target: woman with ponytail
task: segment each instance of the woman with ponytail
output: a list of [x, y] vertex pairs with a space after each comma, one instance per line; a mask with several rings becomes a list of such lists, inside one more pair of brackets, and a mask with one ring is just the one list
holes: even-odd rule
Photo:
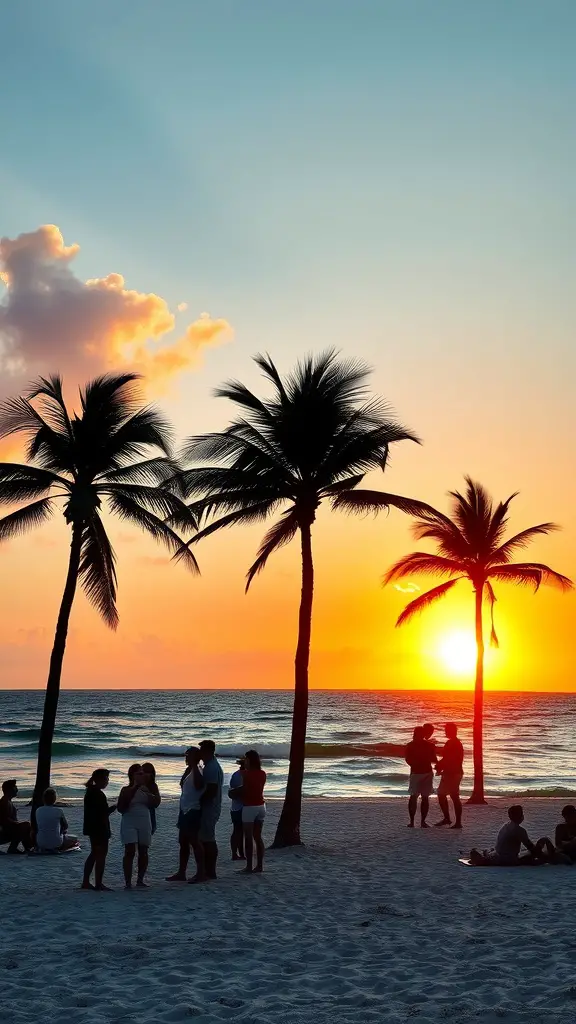
[[[83, 834], [89, 836], [91, 851], [85, 863], [81, 889], [93, 889], [101, 891], [111, 891], [103, 882], [103, 877], [111, 832], [109, 820], [109, 815], [116, 810], [116, 805], [108, 805], [104, 792], [109, 782], [109, 770], [100, 768], [94, 771], [86, 784], [86, 791], [84, 799], [84, 817]], [[95, 873], [95, 885], [91, 883], [90, 878], [93, 868]]]

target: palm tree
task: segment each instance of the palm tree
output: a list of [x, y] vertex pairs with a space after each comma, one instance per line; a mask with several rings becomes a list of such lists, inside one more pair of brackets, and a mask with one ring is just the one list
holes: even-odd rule
[[[312, 528], [319, 505], [355, 488], [368, 470], [385, 468], [391, 443], [416, 437], [388, 416], [380, 401], [370, 400], [366, 391], [367, 367], [356, 361], [341, 361], [333, 350], [316, 357], [308, 357], [283, 379], [269, 356], [260, 354], [255, 360], [272, 390], [272, 397], [261, 400], [239, 381], [228, 382], [215, 393], [234, 402], [240, 413], [225, 431], [191, 438], [184, 449], [183, 461], [209, 464], [184, 471], [182, 482], [187, 497], [196, 496], [190, 508], [203, 528], [188, 542], [188, 546], [227, 526], [264, 521], [277, 511], [282, 513], [263, 538], [256, 559], [248, 571], [246, 590], [274, 552], [300, 534], [302, 566], [301, 593], [295, 667], [295, 688], [289, 771], [284, 805], [273, 846], [299, 845], [308, 702], [308, 679], [314, 582]], [[419, 503], [393, 495], [383, 496], [388, 502], [410, 513], [420, 510]]]
[[[496, 600], [493, 582], [505, 582], [533, 586], [536, 592], [543, 583], [559, 586], [563, 591], [572, 587], [571, 581], [546, 565], [535, 562], [510, 562], [514, 553], [526, 547], [536, 536], [548, 534], [558, 528], [552, 522], [529, 527], [505, 541], [509, 507], [515, 493], [495, 507], [492, 499], [482, 486], [466, 477], [466, 493], [448, 492], [452, 501], [451, 518], [428, 506], [417, 515], [414, 531], [416, 539], [436, 542], [438, 554], [417, 551], [403, 557], [389, 569], [384, 578], [385, 585], [420, 573], [448, 579], [410, 602], [398, 618], [398, 627], [445, 595], [462, 579], [471, 582], [475, 597], [475, 631], [477, 650], [474, 707], [473, 742], [474, 783], [470, 803], [485, 804], [483, 760], [483, 697], [484, 651], [483, 600], [487, 598], [491, 613], [491, 643], [497, 647], [498, 641], [494, 626], [494, 604]], [[363, 508], [375, 506], [364, 502]], [[355, 501], [352, 495], [347, 502]]]
[[68, 410], [64, 400], [61, 377], [40, 378], [24, 396], [7, 399], [0, 407], [0, 438], [20, 433], [26, 441], [26, 464], [0, 463], [0, 502], [21, 505], [0, 520], [0, 540], [6, 540], [45, 522], [62, 502], [64, 517], [72, 532], [67, 575], [52, 647], [38, 751], [38, 759], [33, 805], [37, 806], [50, 779], [52, 745], [69, 621], [78, 581], [109, 627], [117, 627], [115, 556], [100, 514], [104, 501], [112, 513], [146, 531], [185, 561], [189, 568], [198, 572], [196, 560], [183, 545], [176, 529], [192, 527], [195, 521], [184, 501], [174, 492], [174, 465], [170, 456], [170, 428], [153, 408], [139, 406], [135, 373], [102, 376], [89, 383], [80, 395], [81, 415]]

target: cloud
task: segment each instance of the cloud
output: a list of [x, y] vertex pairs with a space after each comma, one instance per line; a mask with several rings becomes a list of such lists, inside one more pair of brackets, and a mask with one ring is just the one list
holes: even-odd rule
[[186, 302], [180, 302], [177, 306], [178, 313], [179, 312], [183, 312], [187, 310], [188, 308], [188, 303]]
[[410, 594], [414, 593], [419, 592], [420, 588], [414, 583], [409, 582], [405, 587], [399, 584], [394, 584], [394, 589], [401, 593], [406, 594]]
[[79, 383], [99, 372], [116, 368], [133, 368], [154, 379], [159, 378], [164, 386], [167, 379], [198, 365], [198, 353], [202, 348], [231, 338], [233, 332], [226, 320], [213, 320], [205, 313], [187, 328], [183, 336], [174, 337], [175, 318], [165, 299], [159, 295], [128, 289], [121, 274], [111, 273], [104, 277], [83, 281], [76, 276], [71, 266], [79, 251], [78, 244], [66, 245], [61, 232], [55, 225], [45, 225], [31, 232], [0, 240], [0, 278], [6, 287], [0, 306], [0, 370], [4, 391], [15, 391], [26, 381], [40, 373], [59, 372]]

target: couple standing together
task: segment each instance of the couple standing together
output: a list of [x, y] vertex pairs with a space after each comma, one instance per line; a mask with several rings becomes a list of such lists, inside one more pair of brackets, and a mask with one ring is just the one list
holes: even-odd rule
[[[463, 775], [463, 746], [457, 735], [458, 730], [455, 723], [446, 723], [445, 728], [446, 741], [440, 755], [432, 738], [435, 726], [428, 724], [414, 729], [412, 741], [407, 745], [405, 758], [411, 769], [409, 784], [409, 827], [413, 828], [418, 804], [418, 797], [420, 797], [421, 828], [429, 827], [426, 820], [429, 810], [429, 798], [433, 791], [433, 767], [440, 778], [440, 784], [437, 792], [438, 800], [443, 816], [441, 820], [436, 823], [436, 827], [449, 826], [455, 829], [462, 829], [462, 806], [460, 795], [460, 786]], [[449, 797], [453, 805], [455, 820], [453, 825], [450, 816]]]
[[[176, 882], [202, 883], [217, 878], [216, 868], [218, 856], [218, 848], [216, 840], [216, 828], [221, 812], [223, 781], [223, 771], [215, 755], [215, 743], [211, 740], [205, 740], [197, 747], [190, 747], [185, 753], [186, 769], [181, 779], [181, 795], [178, 821], [179, 837], [179, 869], [166, 880]], [[266, 777], [260, 766], [260, 761], [256, 751], [250, 751], [245, 755], [246, 767], [242, 771], [242, 785], [230, 789], [230, 795], [242, 800], [242, 814], [247, 864], [244, 872], [252, 873], [252, 851], [254, 840], [257, 851], [257, 871], [262, 871], [263, 854], [264, 848], [261, 835], [265, 811], [263, 792]], [[194, 856], [197, 870], [192, 878], [187, 879], [187, 871], [191, 850]]]

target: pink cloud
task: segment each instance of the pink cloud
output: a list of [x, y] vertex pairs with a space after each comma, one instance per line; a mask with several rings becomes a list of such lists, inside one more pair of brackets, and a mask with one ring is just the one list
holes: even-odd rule
[[174, 337], [175, 318], [161, 295], [128, 289], [121, 274], [111, 273], [104, 277], [83, 281], [76, 276], [71, 266], [79, 251], [79, 245], [66, 245], [59, 229], [54, 225], [45, 225], [31, 232], [0, 240], [0, 277], [6, 289], [0, 305], [0, 373], [3, 379], [2, 391], [13, 392], [37, 373], [60, 372], [80, 382], [104, 370], [120, 367], [134, 368], [153, 378], [160, 377], [163, 381], [198, 365], [198, 353], [201, 348], [232, 338], [232, 330], [226, 320], [213, 320], [205, 314], [187, 328], [183, 336]]

